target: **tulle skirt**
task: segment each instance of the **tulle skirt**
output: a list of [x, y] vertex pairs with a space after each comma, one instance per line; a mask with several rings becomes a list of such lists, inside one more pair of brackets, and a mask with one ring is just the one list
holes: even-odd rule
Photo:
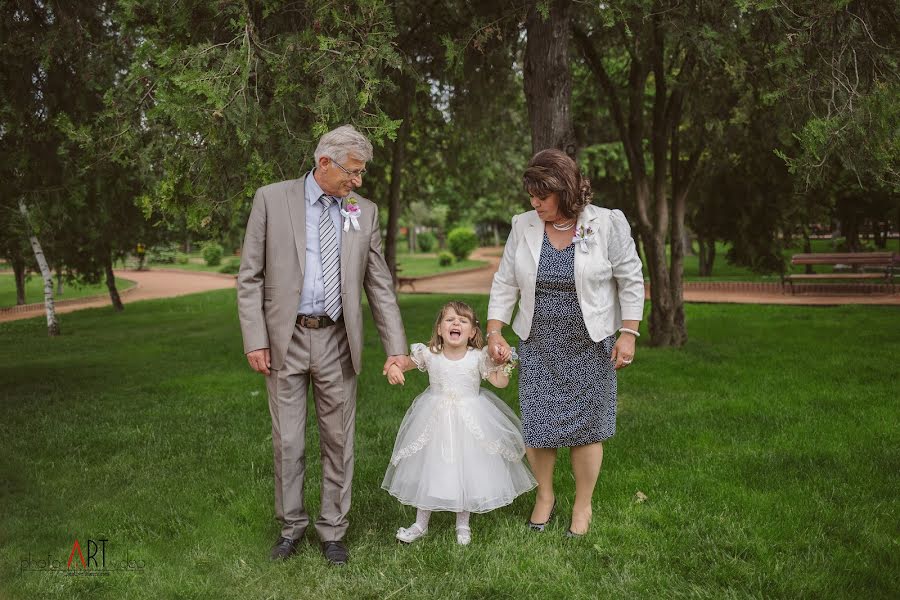
[[452, 395], [435, 393], [429, 386], [411, 405], [401, 424], [382, 487], [404, 504], [427, 510], [483, 513], [509, 504], [518, 496], [536, 487], [536, 481], [522, 459], [525, 451], [519, 418], [495, 395], [482, 387], [477, 396], [459, 398]]

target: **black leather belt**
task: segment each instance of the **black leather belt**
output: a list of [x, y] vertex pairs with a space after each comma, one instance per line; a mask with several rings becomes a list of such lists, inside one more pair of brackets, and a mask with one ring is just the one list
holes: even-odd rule
[[302, 326], [302, 327], [316, 329], [328, 327], [335, 325], [338, 322], [325, 315], [309, 315], [297, 314], [296, 324]]

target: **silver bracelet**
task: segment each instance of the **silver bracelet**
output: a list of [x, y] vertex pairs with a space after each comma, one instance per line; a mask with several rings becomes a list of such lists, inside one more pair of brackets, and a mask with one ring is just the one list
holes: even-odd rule
[[485, 337], [488, 338], [492, 335], [495, 334], [499, 334], [502, 332], [499, 330], [492, 330], [488, 332], [487, 332]]
[[638, 331], [628, 328], [623, 327], [618, 330], [619, 333], [628, 333], [633, 335], [636, 337], [640, 337], [641, 334]]

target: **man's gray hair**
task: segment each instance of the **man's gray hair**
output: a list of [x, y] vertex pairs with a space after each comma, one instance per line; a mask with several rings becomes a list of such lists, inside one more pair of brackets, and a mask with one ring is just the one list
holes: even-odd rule
[[344, 125], [326, 133], [320, 139], [314, 155], [317, 166], [321, 157], [325, 156], [342, 163], [351, 155], [355, 158], [364, 162], [369, 162], [373, 156], [373, 146], [366, 137], [350, 125]]

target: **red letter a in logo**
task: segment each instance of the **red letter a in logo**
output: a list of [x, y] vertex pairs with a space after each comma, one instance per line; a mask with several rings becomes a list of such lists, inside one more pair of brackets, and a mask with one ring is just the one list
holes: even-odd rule
[[79, 541], [76, 539], [74, 542], [67, 564], [67, 570], [70, 566], [76, 550], [77, 550], [83, 568], [86, 568], [85, 560], [83, 556], [82, 551], [80, 547]]

